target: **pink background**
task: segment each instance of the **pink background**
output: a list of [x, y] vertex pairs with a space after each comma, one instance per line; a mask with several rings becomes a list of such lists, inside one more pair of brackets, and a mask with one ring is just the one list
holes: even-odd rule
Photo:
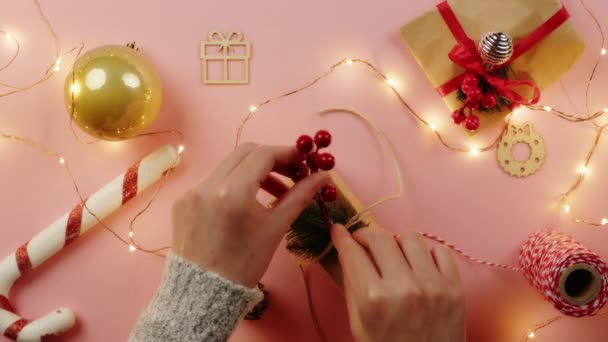
[[[492, 133], [469, 141], [448, 121], [449, 115], [397, 33], [400, 26], [434, 5], [437, 1], [270, 1], [79, 1], [57, 0], [42, 3], [59, 36], [62, 52], [84, 40], [87, 48], [136, 40], [161, 75], [165, 91], [163, 112], [153, 129], [177, 128], [185, 131], [186, 145], [183, 162], [150, 210], [139, 222], [136, 235], [142, 244], [153, 248], [170, 242], [170, 206], [174, 198], [207, 174], [222, 157], [232, 149], [235, 131], [250, 105], [305, 84], [339, 59], [350, 57], [368, 59], [399, 82], [399, 92], [428, 119], [437, 123], [451, 141], [472, 145], [491, 139]], [[510, 178], [498, 167], [494, 150], [476, 158], [446, 151], [429, 132], [407, 115], [388, 88], [364, 66], [344, 67], [312, 89], [264, 108], [246, 129], [245, 139], [262, 143], [289, 144], [300, 134], [325, 127], [334, 133], [338, 169], [365, 204], [396, 190], [390, 163], [376, 139], [358, 120], [341, 114], [321, 119], [311, 114], [326, 107], [348, 107], [367, 113], [397, 146], [407, 192], [403, 198], [375, 210], [376, 221], [396, 232], [416, 229], [437, 233], [478, 257], [515, 265], [519, 248], [529, 233], [552, 226], [572, 235], [604, 256], [608, 256], [607, 232], [572, 223], [560, 215], [557, 197], [570, 186], [595, 134], [588, 124], [571, 124], [544, 113], [524, 111], [515, 121], [530, 121], [545, 139], [548, 153], [544, 167], [535, 175], [525, 179]], [[74, 309], [80, 321], [64, 341], [124, 341], [156, 289], [163, 270], [163, 261], [155, 256], [132, 252], [100, 227], [74, 243], [60, 255], [20, 281], [11, 296], [20, 313], [33, 318], [62, 305]], [[30, 91], [0, 99], [0, 127], [8, 132], [31, 137], [61, 152], [72, 164], [84, 193], [91, 193], [144, 155], [172, 138], [80, 146], [70, 134], [62, 93], [64, 78], [68, 71], [66, 67], [44, 84]], [[61, 165], [15, 142], [0, 140], [0, 182], [3, 224], [0, 251], [6, 255], [73, 206], [78, 200]], [[520, 275], [461, 262], [466, 281], [469, 341], [519, 341], [529, 327], [558, 313]], [[280, 248], [264, 281], [272, 295], [272, 305], [262, 321], [241, 323], [232, 341], [316, 341], [316, 337], [305, 304], [304, 288], [292, 259]], [[36, 80], [53, 58], [52, 41], [32, 2], [12, 0], [0, 3], [0, 27], [15, 34], [22, 43], [23, 53], [12, 69], [1, 72], [0, 81], [21, 84]], [[241, 29], [253, 45], [251, 84], [244, 86], [206, 86], [201, 83], [198, 47], [211, 29]], [[583, 116], [585, 81], [599, 52], [600, 36], [577, 1], [565, 1], [589, 48], [580, 63], [557, 84], [543, 94], [543, 103]], [[603, 140], [591, 167], [592, 175], [572, 199], [573, 213], [598, 221], [608, 213], [604, 188], [608, 188], [608, 140]], [[321, 322], [333, 341], [350, 341], [343, 300], [324, 275], [316, 269], [311, 283]], [[538, 341], [605, 341], [608, 331], [605, 318], [565, 319], [538, 334]], [[148, 193], [132, 202], [107, 222], [126, 237], [129, 219], [147, 203]], [[608, 85], [608, 69], [601, 65], [589, 99], [593, 109], [606, 107], [604, 88]], [[602, 23], [608, 21], [608, 5], [602, 0], [588, 1]], [[11, 47], [1, 40], [0, 59], [5, 60]], [[73, 56], [65, 58], [64, 66], [71, 64]]]

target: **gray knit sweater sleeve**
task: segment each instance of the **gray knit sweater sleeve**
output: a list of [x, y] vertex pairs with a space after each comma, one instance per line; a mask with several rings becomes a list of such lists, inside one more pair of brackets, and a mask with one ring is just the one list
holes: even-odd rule
[[226, 341], [238, 323], [263, 297], [261, 291], [257, 289], [251, 289], [231, 282], [214, 273], [205, 271], [192, 263], [172, 253], [167, 258], [166, 270], [160, 286], [154, 298], [139, 320], [129, 340], [131, 342], [195, 342], [203, 341], [207, 342]]

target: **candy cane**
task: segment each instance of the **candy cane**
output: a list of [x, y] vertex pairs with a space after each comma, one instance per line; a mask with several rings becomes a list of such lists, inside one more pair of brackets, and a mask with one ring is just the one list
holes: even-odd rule
[[[75, 324], [75, 315], [69, 308], [59, 308], [40, 318], [31, 321], [22, 318], [15, 312], [8, 299], [10, 290], [15, 281], [27, 272], [37, 267], [97, 224], [97, 220], [84, 207], [82, 202], [65, 215], [46, 228], [20, 247], [16, 251], [0, 261], [0, 331], [8, 338], [18, 341], [40, 341], [47, 335], [58, 335], [70, 329]], [[138, 194], [160, 179], [164, 173], [176, 164], [178, 153], [172, 146], [168, 145], [157, 150], [129, 168], [126, 172], [89, 197], [86, 201], [86, 207], [100, 219], [104, 219]]]

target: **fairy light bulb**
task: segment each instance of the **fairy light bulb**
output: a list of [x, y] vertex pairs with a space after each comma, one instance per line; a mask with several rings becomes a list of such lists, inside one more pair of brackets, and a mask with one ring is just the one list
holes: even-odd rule
[[59, 160], [60, 165], [61, 164], [65, 164], [65, 161], [63, 157], [60, 157]]
[[133, 231], [130, 231], [129, 234], [129, 236], [131, 239], [134, 235]]
[[606, 48], [602, 48], [600, 52], [601, 55], [606, 55], [607, 51]]
[[552, 107], [548, 106], [543, 106], [543, 109], [548, 112], [551, 112], [552, 111]]
[[569, 214], [571, 210], [571, 206], [568, 204], [564, 204], [563, 207], [563, 211], [567, 214]]
[[178, 154], [181, 154], [185, 149], [184, 145], [179, 145], [178, 150]]
[[394, 88], [398, 85], [398, 82], [395, 80], [391, 78], [387, 78], [387, 80], [386, 80], [389, 85]]
[[522, 109], [520, 108], [515, 108], [514, 110], [513, 108], [511, 115], [508, 115], [504, 117], [504, 119], [505, 123], [509, 123], [511, 119], [514, 119], [522, 115]]
[[12, 40], [13, 38], [13, 37], [10, 33], [6, 32], [5, 31], [5, 35], [6, 39]]
[[603, 218], [601, 221], [601, 225], [607, 225], [608, 223], [608, 218]]
[[251, 105], [249, 109], [251, 113], [252, 112], [255, 112], [257, 109], [257, 107], [253, 105]]
[[55, 71], [60, 71], [61, 69], [61, 57], [60, 57], [55, 61], [55, 65], [53, 69]]
[[480, 154], [480, 150], [476, 148], [472, 148], [469, 150], [469, 154], [472, 156], [478, 156]]
[[136, 247], [132, 245], [129, 245], [129, 250], [130, 252], [134, 252], [136, 249]]
[[590, 171], [590, 169], [589, 167], [585, 165], [581, 165], [578, 170], [578, 172], [582, 175], [589, 175]]
[[347, 59], [346, 62], [346, 64], [351, 65], [353, 64], [353, 60], [351, 59]]
[[536, 335], [534, 331], [532, 331], [526, 336], [531, 339], [532, 339], [536, 337]]
[[435, 123], [431, 123], [430, 122], [429, 127], [433, 132], [436, 132], [438, 127], [437, 126]]

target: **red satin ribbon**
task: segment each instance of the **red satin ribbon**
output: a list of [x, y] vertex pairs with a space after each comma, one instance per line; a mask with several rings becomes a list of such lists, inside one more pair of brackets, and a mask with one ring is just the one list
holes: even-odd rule
[[[458, 43], [449, 54], [450, 59], [456, 64], [466, 69], [467, 71], [475, 73], [486, 79], [489, 84], [496, 90], [498, 94], [508, 99], [514, 104], [519, 104], [528, 105], [538, 103], [540, 96], [540, 90], [534, 81], [530, 80], [508, 80], [502, 79], [495, 74], [486, 70], [483, 66], [482, 61], [477, 51], [477, 46], [474, 41], [467, 36], [447, 1], [445, 1], [436, 6], [439, 12]], [[566, 21], [568, 20], [569, 14], [563, 6], [560, 10], [541, 26], [520, 41], [514, 48], [514, 54], [511, 61], [516, 59], [545, 38]], [[460, 88], [465, 74], [461, 74], [437, 88], [440, 95], [444, 97]], [[520, 86], [526, 86], [531, 88], [534, 93], [531, 99], [527, 100], [513, 89]]]

